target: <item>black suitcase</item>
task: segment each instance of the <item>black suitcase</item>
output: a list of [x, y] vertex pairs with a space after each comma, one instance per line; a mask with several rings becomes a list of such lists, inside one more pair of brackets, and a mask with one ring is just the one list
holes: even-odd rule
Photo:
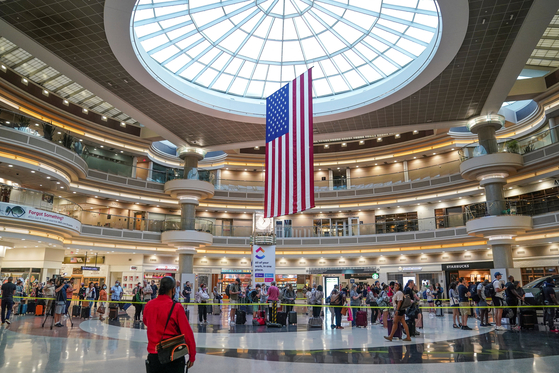
[[29, 301], [28, 304], [27, 313], [34, 314], [35, 314], [36, 309], [36, 305], [37, 305], [36, 301]]
[[116, 320], [118, 317], [118, 308], [110, 308], [109, 311], [109, 319], [112, 320]]
[[290, 311], [288, 315], [288, 323], [291, 324], [297, 324], [297, 312], [295, 311]]
[[81, 310], [81, 318], [88, 319], [90, 316], [90, 307], [82, 307]]
[[79, 305], [74, 305], [72, 308], [72, 317], [80, 317], [81, 315], [81, 306]]
[[189, 321], [190, 318], [190, 310], [186, 309], [185, 312], [186, 316]]
[[243, 325], [246, 323], [246, 313], [245, 311], [237, 310], [236, 313], [236, 324]]
[[520, 327], [523, 329], [535, 329], [538, 322], [537, 321], [537, 314], [535, 309], [530, 309], [520, 308], [520, 317], [519, 315], [520, 323]]
[[287, 324], [287, 312], [277, 312], [277, 323], [283, 326], [286, 326]]
[[406, 323], [408, 327], [408, 329], [410, 334], [409, 337], [415, 337], [416, 330], [415, 329], [415, 319], [408, 319], [407, 321], [406, 319]]

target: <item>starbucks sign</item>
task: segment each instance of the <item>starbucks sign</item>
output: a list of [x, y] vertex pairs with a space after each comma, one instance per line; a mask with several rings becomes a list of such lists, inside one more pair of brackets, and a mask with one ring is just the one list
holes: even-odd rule
[[374, 280], [378, 280], [380, 276], [379, 273], [374, 273], [373, 272], [372, 277]]

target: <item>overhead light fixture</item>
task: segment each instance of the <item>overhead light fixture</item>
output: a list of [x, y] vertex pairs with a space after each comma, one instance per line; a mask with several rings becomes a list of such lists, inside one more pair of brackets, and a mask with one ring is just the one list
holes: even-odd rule
[[42, 90], [43, 95], [48, 96], [49, 94], [49, 92], [48, 91], [44, 89], [43, 92]]
[[366, 143], [364, 142], [366, 141], [362, 140], [360, 142], [359, 140], [359, 145], [362, 145]]
[[69, 105], [69, 101], [67, 100], [63, 100], [63, 104], [67, 106]]
[[122, 127], [126, 127], [126, 123], [125, 122], [121, 122], [120, 125]]
[[378, 137], [377, 140], [377, 142], [382, 142], [382, 137]]
[[45, 177], [48, 179], [51, 179], [51, 177], [49, 176]]
[[103, 121], [107, 121], [107, 117], [106, 116], [102, 116], [101, 118]]
[[104, 145], [100, 145], [100, 148], [104, 148]]
[[413, 133], [414, 134], [418, 134], [418, 130], [414, 130]]
[[36, 172], [33, 170], [29, 172], [34, 173]]
[[85, 115], [86, 114], [88, 113], [88, 109], [84, 108], [83, 107], [82, 111]]
[[400, 138], [400, 134], [396, 134], [395, 137], [396, 139]]
[[329, 145], [327, 144], [323, 146], [325, 147], [323, 148], [328, 149], [329, 147]]
[[259, 150], [259, 146], [255, 146], [254, 149], [255, 150]]
[[22, 80], [21, 80], [23, 84], [27, 85], [28, 84], [28, 80], [26, 78], [22, 78]]
[[8, 165], [8, 167], [12, 168], [14, 166], [12, 165]]
[[433, 153], [433, 155], [436, 155], [436, 153]]
[[6, 66], [2, 64], [3, 65], [0, 65], [1, 70], [5, 72], [6, 70], [7, 72], [7, 70]]
[[347, 143], [342, 143], [341, 147], [342, 146], [343, 147], [347, 147]]
[[414, 159], [418, 158], [414, 156], [413, 159]]

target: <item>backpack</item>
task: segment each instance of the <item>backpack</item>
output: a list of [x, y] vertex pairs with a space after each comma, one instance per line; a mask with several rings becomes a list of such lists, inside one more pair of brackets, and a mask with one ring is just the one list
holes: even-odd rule
[[486, 285], [484, 289], [484, 293], [487, 299], [488, 298], [493, 298], [496, 294], [496, 292], [493, 283], [489, 283], [491, 284]]
[[257, 291], [256, 290], [252, 290], [250, 293], [250, 297], [253, 303], [257, 303], [258, 301], [257, 295]]
[[481, 301], [481, 299], [479, 295], [476, 290], [476, 292], [471, 293], [471, 299], [475, 302], [477, 303]]
[[229, 297], [230, 297], [230, 284], [228, 284], [225, 290], [226, 295]]
[[423, 299], [427, 299], [427, 290], [424, 290], [423, 293]]

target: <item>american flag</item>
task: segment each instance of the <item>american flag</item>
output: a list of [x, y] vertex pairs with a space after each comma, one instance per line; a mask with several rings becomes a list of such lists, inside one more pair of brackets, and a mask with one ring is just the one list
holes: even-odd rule
[[266, 150], [265, 199], [264, 214], [266, 218], [293, 214], [315, 207], [314, 195], [313, 138], [312, 74], [312, 69], [309, 70], [268, 97], [266, 101]]

